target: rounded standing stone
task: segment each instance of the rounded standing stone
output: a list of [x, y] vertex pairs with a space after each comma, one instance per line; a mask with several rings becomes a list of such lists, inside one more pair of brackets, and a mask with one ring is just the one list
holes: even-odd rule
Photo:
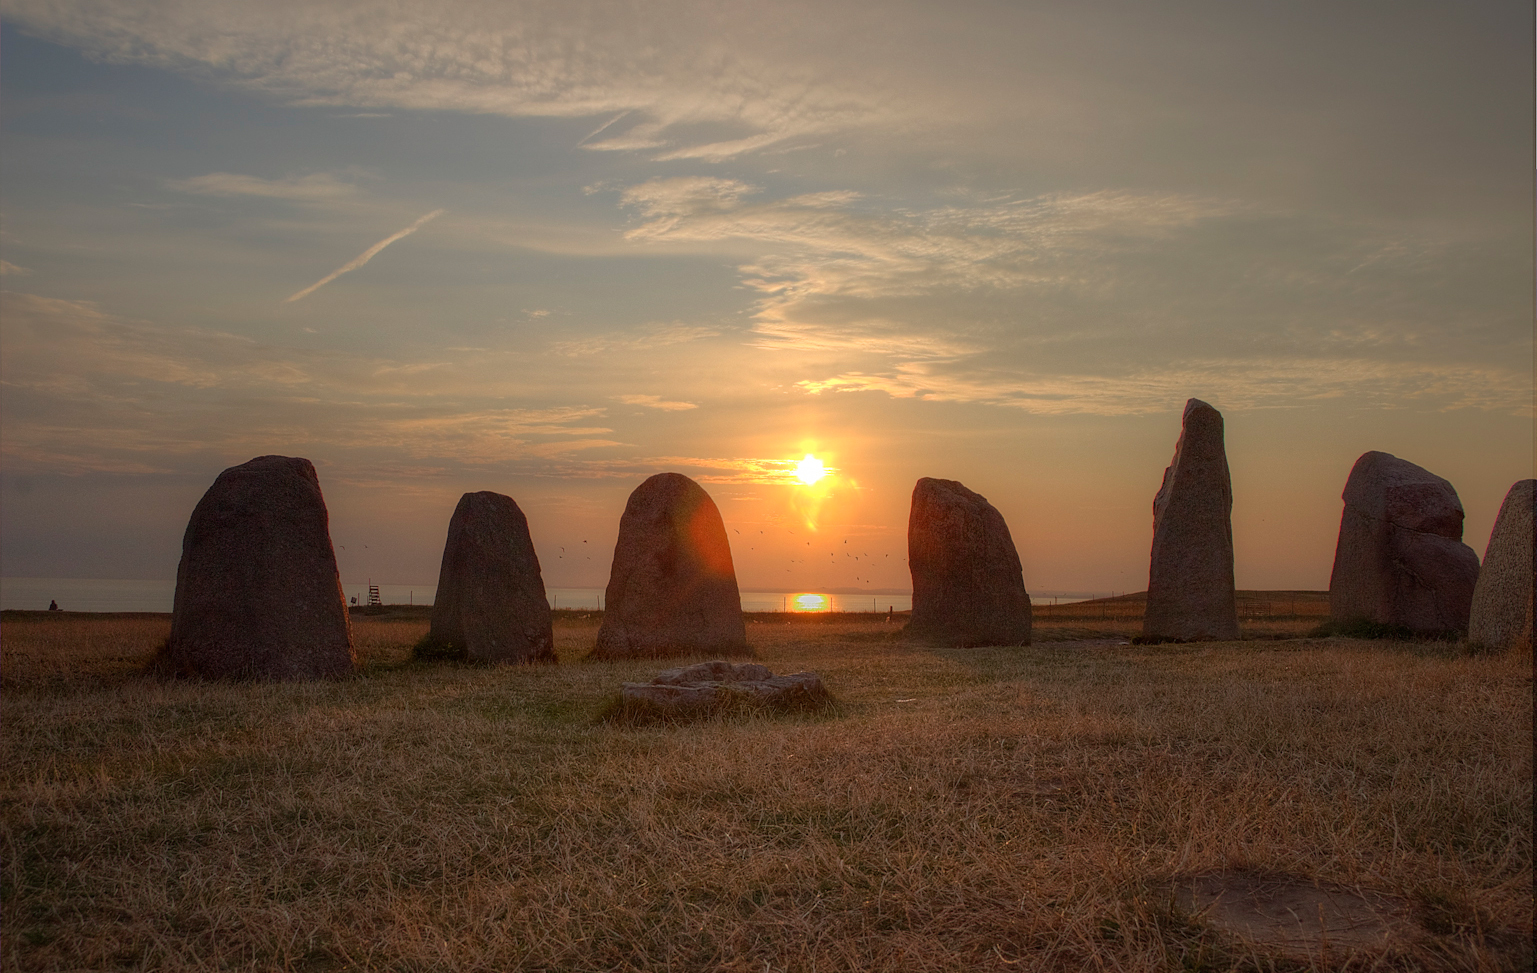
[[1342, 496], [1344, 507], [1330, 584], [1330, 620], [1340, 624], [1365, 622], [1397, 627], [1424, 634], [1446, 634], [1467, 630], [1473, 593], [1480, 569], [1477, 554], [1462, 541], [1464, 511], [1453, 485], [1413, 463], [1384, 452], [1372, 451], [1363, 454], [1352, 467]]
[[307, 459], [270, 455], [224, 470], [198, 503], [186, 528], [177, 578], [171, 634], [155, 664], [158, 670], [170, 674], [211, 678], [303, 679], [341, 676], [352, 672], [355, 664], [350, 625], [328, 529], [328, 515], [314, 467]]
[[1143, 637], [1149, 640], [1230, 640], [1239, 638], [1236, 601], [1231, 523], [1232, 498], [1231, 479], [1225, 454], [1224, 423], [1221, 413], [1203, 400], [1188, 399], [1182, 417], [1182, 431], [1153, 503], [1154, 527]]
[[1526, 479], [1516, 482], [1508, 491], [1496, 519], [1472, 596], [1468, 635], [1469, 641], [1497, 649], [1533, 646], [1534, 563], [1537, 559], [1537, 543], [1534, 539], [1534, 507], [1537, 503], [1537, 480]]
[[707, 493], [691, 479], [678, 473], [663, 473], [650, 477], [631, 494], [621, 520], [597, 643], [590, 659], [656, 658], [702, 654], [750, 654], [729, 543], [719, 511]]
[[925, 477], [918, 480], [913, 491], [908, 534], [909, 564], [913, 583], [912, 612], [907, 632], [920, 639], [951, 646], [1030, 645], [1032, 617], [1030, 600], [1023, 581], [1021, 563], [1004, 517], [985, 498], [955, 481]]
[[552, 618], [537, 557], [524, 514], [511, 497], [489, 491], [464, 494], [457, 505], [449, 525], [426, 646], [430, 652], [474, 662], [531, 664], [555, 662]]

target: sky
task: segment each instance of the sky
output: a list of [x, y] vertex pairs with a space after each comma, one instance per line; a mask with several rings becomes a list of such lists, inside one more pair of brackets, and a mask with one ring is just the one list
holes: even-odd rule
[[[1008, 521], [1032, 594], [1144, 590], [1157, 492], [1186, 399], [1197, 396], [1223, 411], [1234, 490], [1233, 529], [1239, 588], [1327, 588], [1346, 475], [1361, 452], [1390, 451], [1452, 481], [1467, 511], [1465, 539], [1481, 556], [1505, 490], [1533, 473], [1533, 9], [1526, 3], [704, 2], [475, 2], [6, 0], [0, 31], [0, 570], [6, 577], [173, 578], [190, 510], [221, 470], [265, 453], [305, 456], [317, 465], [344, 581], [432, 585], [453, 506], [466, 490], [505, 492], [526, 512], [548, 586], [603, 586], [626, 496], [650, 474], [671, 470], [695, 477], [721, 507], [742, 588], [907, 587], [906, 524], [913, 483], [923, 475], [957, 480], [990, 499]], [[835, 472], [810, 489], [793, 476], [807, 452]]]

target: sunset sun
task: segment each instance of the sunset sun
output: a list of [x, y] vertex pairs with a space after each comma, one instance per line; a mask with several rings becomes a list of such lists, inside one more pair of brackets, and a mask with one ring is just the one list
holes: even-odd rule
[[812, 454], [807, 453], [804, 458], [796, 464], [796, 477], [801, 483], [809, 486], [815, 484], [827, 475], [823, 462]]

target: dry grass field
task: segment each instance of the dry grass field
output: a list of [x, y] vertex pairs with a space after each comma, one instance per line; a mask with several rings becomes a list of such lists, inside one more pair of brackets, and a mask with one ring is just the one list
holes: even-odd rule
[[[1457, 645], [1304, 638], [1157, 646], [1120, 644], [1135, 626], [1037, 611], [1040, 639], [1031, 648], [931, 649], [899, 641], [900, 618], [753, 616], [748, 638], [774, 671], [818, 670], [839, 702], [830, 713], [744, 716], [640, 730], [598, 720], [621, 681], [648, 678], [662, 665], [578, 662], [595, 640], [597, 617], [563, 612], [556, 625], [562, 666], [514, 669], [412, 663], [408, 651], [427, 626], [421, 612], [354, 619], [363, 672], [343, 682], [280, 685], [161, 682], [137, 674], [169, 627], [165, 616], [6, 616], [1, 624], [4, 758], [0, 787], [4, 969], [579, 970], [926, 970], [1531, 969], [1532, 959], [1532, 657], [1465, 655]], [[1237, 891], [1282, 903], [1296, 917], [1290, 935], [1230, 921]], [[1349, 902], [1367, 903], [1383, 922], [1351, 916]]]
[[[1038, 604], [1033, 606], [1033, 641], [1040, 642], [1102, 638], [1131, 638], [1141, 634], [1146, 601], [1146, 591], [1062, 605]], [[1241, 635], [1245, 638], [1290, 638], [1309, 634], [1329, 618], [1328, 591], [1240, 591], [1236, 592]]]

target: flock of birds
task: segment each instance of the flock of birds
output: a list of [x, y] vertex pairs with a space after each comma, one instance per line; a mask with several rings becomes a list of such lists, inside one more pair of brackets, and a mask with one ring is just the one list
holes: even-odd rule
[[[843, 557], [861, 565], [867, 575], [877, 562], [876, 558], [868, 552], [855, 554], [843, 549], [841, 552]], [[827, 552], [830, 559], [829, 566], [837, 567], [840, 550], [836, 548]], [[784, 563], [805, 565], [811, 563], [805, 558], [790, 558]], [[869, 577], [860, 577], [856, 575], [854, 580], [870, 583], [874, 580]], [[888, 553], [881, 556], [881, 564], [890, 559], [891, 555]], [[793, 567], [785, 567], [785, 573], [793, 573]], [[784, 528], [789, 535], [796, 535], [795, 531]], [[806, 546], [813, 547], [813, 541], [804, 541]], [[845, 538], [841, 543], [846, 547], [849, 543]], [[733, 527], [734, 532], [740, 535], [741, 531]], [[766, 531], [759, 529], [759, 535], [764, 535]], [[749, 550], [754, 551], [756, 546], [750, 546]]]

